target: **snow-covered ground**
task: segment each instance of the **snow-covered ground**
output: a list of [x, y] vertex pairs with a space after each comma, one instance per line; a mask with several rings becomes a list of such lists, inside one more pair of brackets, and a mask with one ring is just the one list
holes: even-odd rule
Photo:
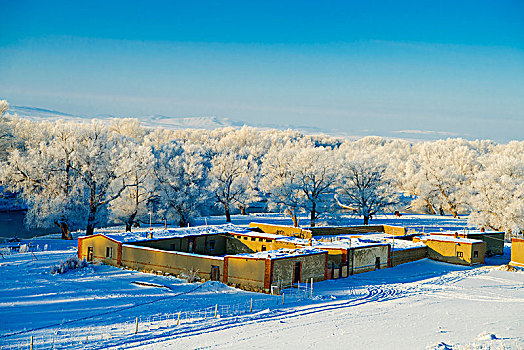
[[[101, 265], [94, 265], [61, 274], [50, 274], [51, 267], [76, 254], [76, 240], [70, 242], [53, 239], [41, 238], [32, 242], [42, 250], [47, 243], [47, 251], [6, 255], [0, 259], [0, 347], [28, 348], [31, 335], [36, 348], [168, 348], [231, 348], [242, 349], [251, 348], [300, 349], [304, 348], [401, 349], [460, 349], [501, 348], [520, 349], [524, 347], [524, 273], [520, 271], [507, 271], [497, 266], [509, 262], [509, 244], [503, 257], [487, 258], [487, 265], [472, 268], [431, 261], [427, 259], [373, 272], [355, 275], [348, 278], [321, 282], [314, 284], [312, 299], [310, 285], [306, 292], [288, 291], [283, 303], [282, 297], [242, 291], [214, 282], [191, 284], [171, 276], [159, 276]], [[209, 224], [221, 219], [207, 218]], [[137, 317], [139, 321], [137, 335], [135, 331]], [[442, 227], [451, 225], [444, 219]]]

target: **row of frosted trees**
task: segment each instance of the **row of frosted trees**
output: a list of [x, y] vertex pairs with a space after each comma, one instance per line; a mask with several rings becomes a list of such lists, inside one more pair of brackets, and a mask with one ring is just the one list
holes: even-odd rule
[[363, 217], [366, 224], [371, 216], [385, 210], [409, 210], [434, 214], [469, 215], [470, 225], [516, 232], [524, 230], [524, 142], [496, 143], [489, 141], [470, 141], [455, 139], [416, 143], [372, 137], [352, 141], [324, 136], [306, 136], [294, 131], [261, 130], [247, 127], [218, 129], [212, 131], [151, 129], [143, 127], [134, 119], [117, 119], [108, 124], [97, 122], [34, 122], [17, 118], [6, 113], [3, 104], [1, 124], [1, 181], [6, 188], [22, 197], [29, 208], [26, 218], [28, 226], [59, 226], [66, 238], [71, 228], [85, 228], [88, 235], [97, 227], [116, 222], [124, 223], [129, 231], [133, 225], [148, 221], [150, 211], [158, 219], [166, 219], [184, 226], [196, 217], [220, 209], [230, 222], [231, 211], [245, 213], [255, 203], [268, 205], [268, 209], [288, 214], [297, 226], [299, 213], [308, 213], [312, 227], [321, 215], [332, 214], [343, 208]]

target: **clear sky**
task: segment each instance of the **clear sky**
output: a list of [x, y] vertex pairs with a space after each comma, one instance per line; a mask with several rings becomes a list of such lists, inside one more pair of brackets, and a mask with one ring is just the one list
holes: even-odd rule
[[0, 1], [0, 97], [15, 105], [40, 107], [84, 115], [109, 114], [124, 116], [159, 114], [174, 116], [211, 116], [226, 117], [255, 125], [292, 125], [316, 127], [349, 135], [438, 138], [457, 136], [470, 139], [487, 138], [502, 142], [524, 138], [524, 1], [433, 1], [237, 1]]

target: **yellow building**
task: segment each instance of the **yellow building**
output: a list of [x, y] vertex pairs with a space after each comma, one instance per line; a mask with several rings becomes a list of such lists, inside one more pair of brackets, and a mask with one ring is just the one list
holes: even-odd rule
[[434, 260], [457, 264], [466, 265], [482, 264], [484, 261], [486, 250], [486, 243], [480, 240], [476, 240], [452, 236], [447, 236], [430, 235], [412, 239], [414, 241], [421, 240], [428, 248], [428, 257]]
[[524, 239], [514, 238], [512, 238], [511, 245], [511, 258], [510, 265], [522, 267], [524, 267]]
[[308, 281], [312, 278], [317, 282], [326, 278], [328, 252], [310, 247], [299, 247], [287, 241], [277, 242], [278, 238], [284, 237], [250, 232], [242, 229], [231, 232], [202, 232], [194, 231], [180, 232], [176, 230], [162, 232], [163, 237], [152, 239], [142, 239], [145, 235], [136, 233], [131, 238], [125, 234], [106, 235], [98, 234], [86, 237], [80, 237], [78, 241], [78, 258], [90, 261], [99, 261], [109, 265], [120, 266], [142, 271], [158, 273], [166, 273], [184, 277], [192, 275], [197, 276], [202, 280], [215, 280], [249, 290], [269, 293], [276, 282], [279, 289], [290, 284]]
[[446, 231], [440, 232], [430, 233], [431, 235], [448, 236], [455, 236], [455, 235], [459, 237], [477, 240], [483, 240], [486, 244], [486, 255], [490, 256], [493, 255], [502, 255], [503, 253], [505, 237], [505, 232], [497, 231], [468, 230], [462, 231]]

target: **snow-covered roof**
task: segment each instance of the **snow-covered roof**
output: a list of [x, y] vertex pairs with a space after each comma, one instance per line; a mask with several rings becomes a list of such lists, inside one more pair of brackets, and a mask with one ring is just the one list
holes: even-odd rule
[[447, 231], [433, 232], [429, 234], [434, 235], [447, 235], [445, 236], [458, 234], [459, 236], [462, 235], [467, 235], [465, 236], [472, 235], [485, 235], [504, 234], [504, 232], [502, 231], [496, 231], [490, 230], [486, 231], [474, 230], [460, 230], [458, 231]]
[[483, 241], [481, 240], [464, 238], [460, 237], [441, 235], [429, 235], [425, 236], [421, 236], [421, 241], [432, 241], [451, 242], [468, 244], [483, 243]]
[[246, 253], [234, 255], [236, 257], [245, 257], [267, 259], [272, 259], [290, 257], [294, 257], [308, 255], [324, 253], [326, 252], [321, 250], [313, 247], [302, 247], [304, 248], [290, 249], [282, 248], [282, 249], [252, 253]]
[[[197, 236], [209, 234], [233, 233], [248, 234], [252, 231], [247, 230], [246, 228], [231, 224], [225, 224], [223, 225], [218, 225], [200, 226], [181, 228], [153, 228], [153, 239], [180, 238], [192, 236]], [[144, 228], [137, 231], [130, 232], [106, 230], [96, 232], [119, 242], [134, 242], [148, 240], [149, 228]]]

